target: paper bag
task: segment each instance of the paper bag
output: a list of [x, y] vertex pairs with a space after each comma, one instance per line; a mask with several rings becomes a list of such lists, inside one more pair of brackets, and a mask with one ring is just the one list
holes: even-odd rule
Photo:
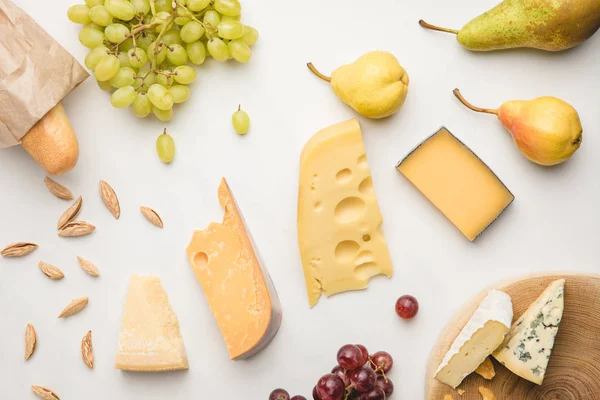
[[78, 85], [89, 76], [86, 70], [38, 24], [21, 9], [8, 0], [0, 0], [0, 148], [19, 144], [21, 138], [27, 134], [31, 127]]

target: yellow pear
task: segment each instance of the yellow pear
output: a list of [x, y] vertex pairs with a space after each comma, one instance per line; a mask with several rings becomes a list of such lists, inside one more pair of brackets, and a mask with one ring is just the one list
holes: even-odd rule
[[311, 63], [307, 64], [310, 70], [320, 78], [330, 83], [335, 94], [346, 104], [365, 117], [376, 119], [388, 117], [398, 111], [404, 103], [408, 90], [409, 78], [407, 73], [393, 54], [383, 51], [375, 51], [366, 54], [357, 59], [354, 63], [344, 65], [335, 70], [330, 77], [321, 74]]
[[563, 162], [570, 158], [581, 145], [583, 128], [577, 111], [569, 104], [555, 97], [547, 96], [540, 97], [530, 100], [513, 100], [505, 102], [497, 109], [492, 109], [477, 107], [469, 103], [456, 88], [453, 93], [465, 106], [474, 111], [484, 113], [495, 114], [512, 137], [520, 152], [530, 160], [540, 165], [547, 166], [555, 165]]

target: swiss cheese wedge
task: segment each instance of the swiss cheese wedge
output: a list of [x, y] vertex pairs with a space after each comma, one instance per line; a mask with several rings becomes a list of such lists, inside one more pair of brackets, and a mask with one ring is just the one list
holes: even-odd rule
[[383, 220], [376, 196], [358, 121], [353, 119], [332, 126], [316, 133], [304, 146], [300, 160], [300, 177], [298, 201], [298, 239], [310, 306], [315, 306], [323, 291], [328, 296], [341, 292], [366, 288], [371, 277], [382, 274], [392, 276], [392, 264], [388, 249], [381, 227]]
[[208, 302], [226, 343], [231, 359], [245, 358], [254, 355], [268, 345], [278, 331], [282, 317], [280, 302], [267, 271], [263, 268], [249, 232], [245, 226], [244, 219], [224, 178], [218, 188], [218, 198], [225, 211], [222, 223], [212, 223], [204, 230], [195, 232], [187, 249], [187, 255], [192, 268], [203, 289]]
[[167, 294], [163, 288], [159, 278], [154, 276], [142, 276], [134, 275], [130, 281], [122, 321], [115, 367], [122, 370], [137, 371], [160, 371], [188, 369], [188, 364], [178, 319], [169, 303]]

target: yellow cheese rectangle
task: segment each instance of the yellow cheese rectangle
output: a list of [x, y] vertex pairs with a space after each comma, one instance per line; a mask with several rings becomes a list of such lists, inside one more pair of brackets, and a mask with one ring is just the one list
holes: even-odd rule
[[514, 200], [514, 196], [489, 168], [476, 155], [445, 128], [441, 128], [409, 154], [406, 158], [397, 164], [396, 168], [436, 206], [471, 242], [496, 219]]

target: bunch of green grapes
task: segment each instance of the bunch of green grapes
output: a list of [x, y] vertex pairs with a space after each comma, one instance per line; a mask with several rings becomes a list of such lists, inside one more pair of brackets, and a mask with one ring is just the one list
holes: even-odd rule
[[188, 64], [201, 65], [208, 56], [222, 62], [232, 59], [242, 63], [248, 62], [252, 56], [251, 46], [258, 40], [257, 29], [240, 23], [241, 7], [239, 0], [85, 0], [85, 4], [70, 7], [67, 14], [70, 20], [83, 26], [79, 34], [79, 41], [91, 50], [85, 59], [85, 65], [93, 72], [100, 88], [112, 92], [111, 103], [114, 107], [123, 108], [130, 106], [137, 117], [145, 117], [152, 113], [161, 121], [168, 121], [172, 118], [174, 104], [185, 102], [190, 96], [189, 84], [196, 79], [196, 70]]

